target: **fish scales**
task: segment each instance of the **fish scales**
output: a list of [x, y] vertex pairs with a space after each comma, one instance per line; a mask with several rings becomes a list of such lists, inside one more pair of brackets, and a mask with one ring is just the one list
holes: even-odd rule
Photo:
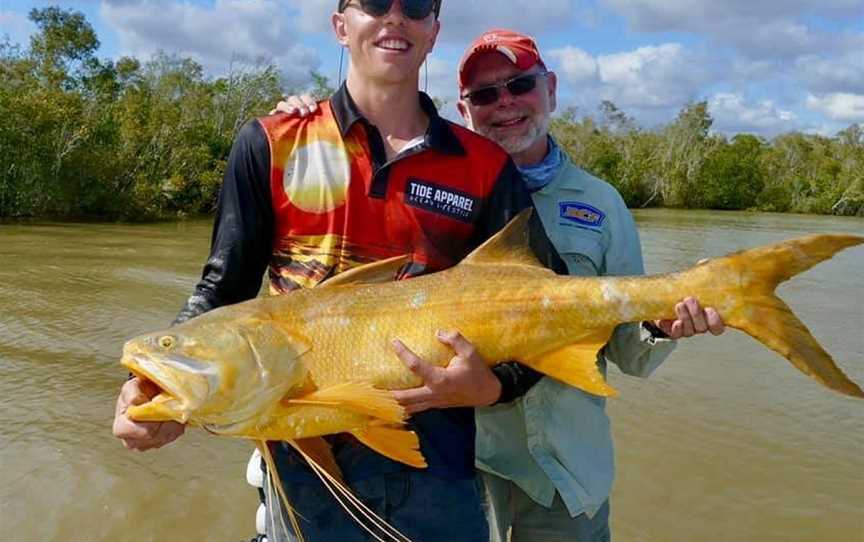
[[[170, 419], [202, 425], [215, 432], [256, 439], [255, 427], [280, 427], [282, 440], [368, 427], [398, 419], [398, 406], [391, 406], [375, 391], [414, 387], [421, 382], [394, 354], [391, 341], [398, 338], [428, 362], [444, 366], [454, 354], [434, 337], [437, 329], [459, 330], [490, 364], [514, 359], [566, 383], [601, 396], [615, 393], [596, 368], [596, 356], [618, 323], [674, 317], [674, 304], [688, 294], [697, 297], [703, 305], [715, 307], [729, 326], [744, 331], [788, 359], [798, 369], [834, 391], [858, 397], [864, 396], [859, 386], [847, 378], [804, 326], [774, 293], [777, 284], [848, 247], [864, 242], [861, 236], [810, 236], [715, 259], [682, 272], [646, 277], [559, 277], [538, 264], [527, 245], [526, 215], [522, 215], [455, 267], [445, 271], [398, 282], [391, 281], [404, 262], [396, 259], [370, 264], [335, 277], [320, 287], [217, 309], [166, 331], [135, 338], [124, 349], [123, 363], [134, 372], [155, 381], [164, 392], [150, 403], [130, 408], [130, 416], [146, 419]], [[292, 433], [292, 424], [277, 424], [272, 417], [288, 417], [304, 431]], [[305, 418], [304, 412], [324, 405], [327, 409]], [[185, 371], [178, 359], [196, 360]], [[339, 408], [352, 414], [340, 418]], [[366, 408], [363, 401], [378, 406]]]

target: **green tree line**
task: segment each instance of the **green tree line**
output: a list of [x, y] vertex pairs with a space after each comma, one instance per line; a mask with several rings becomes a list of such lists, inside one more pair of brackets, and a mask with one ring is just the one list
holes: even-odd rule
[[769, 141], [751, 134], [739, 134], [731, 137], [711, 132], [712, 120], [706, 102], [691, 103], [684, 107], [673, 122], [654, 130], [644, 130], [611, 102], [602, 102], [598, 115], [578, 119], [575, 110], [568, 111], [553, 121], [552, 129], [563, 146], [583, 168], [615, 184], [630, 207], [663, 206], [667, 207], [732, 210], [752, 210], [864, 216], [864, 126], [855, 123], [832, 137], [793, 132], [782, 134]]
[[[233, 64], [223, 77], [207, 77], [199, 64], [190, 59], [160, 53], [145, 62], [128, 56], [112, 61], [98, 58], [99, 39], [82, 13], [51, 7], [31, 10], [30, 18], [38, 28], [27, 48], [0, 41], [0, 207], [0, 217], [98, 218], [127, 220], [158, 219], [212, 211], [231, 144], [238, 129], [250, 118], [268, 113], [285, 88], [276, 66], [268, 62]], [[767, 140], [747, 133], [729, 137], [711, 132], [712, 121], [706, 102], [687, 104], [671, 124], [645, 130], [610, 102], [604, 102], [596, 114], [578, 117], [576, 110], [568, 110], [553, 120], [553, 131], [567, 152], [584, 168], [618, 187], [630, 207], [660, 206], [685, 208], [740, 209], [864, 216], [864, 127], [854, 124], [831, 138], [794, 132]], [[313, 73], [314, 93], [323, 97], [333, 91], [325, 77]]]

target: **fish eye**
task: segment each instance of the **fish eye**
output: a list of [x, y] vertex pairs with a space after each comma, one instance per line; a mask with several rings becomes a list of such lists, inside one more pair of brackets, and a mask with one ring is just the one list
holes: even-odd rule
[[164, 336], [158, 339], [158, 343], [162, 348], [169, 349], [174, 347], [175, 341], [174, 337], [170, 336]]

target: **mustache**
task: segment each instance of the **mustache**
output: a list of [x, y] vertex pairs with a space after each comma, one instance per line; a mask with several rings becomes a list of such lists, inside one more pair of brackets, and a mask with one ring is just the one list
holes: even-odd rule
[[506, 114], [501, 114], [495, 115], [490, 119], [489, 123], [494, 124], [501, 123], [514, 120], [525, 117], [532, 118], [532, 113], [529, 111], [517, 111], [513, 112], [509, 112]]

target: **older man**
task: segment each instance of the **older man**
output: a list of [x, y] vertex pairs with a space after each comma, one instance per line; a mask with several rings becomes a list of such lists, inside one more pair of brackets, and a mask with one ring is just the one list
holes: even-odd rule
[[[460, 94], [458, 109], [471, 129], [497, 142], [510, 153], [531, 193], [539, 222], [533, 224], [546, 232], [533, 247], [545, 264], [559, 273], [584, 276], [611, 275], [635, 275], [644, 273], [640, 242], [634, 222], [619, 193], [610, 185], [575, 166], [549, 134], [550, 116], [555, 109], [557, 78], [544, 63], [534, 39], [509, 30], [493, 30], [480, 35], [466, 51], [460, 63], [458, 78]], [[495, 406], [477, 409], [476, 464], [485, 474], [491, 535], [493, 542], [511, 542], [609, 541], [609, 499], [614, 473], [614, 454], [604, 400], [545, 377], [521, 365], [508, 364], [506, 370], [514, 372], [513, 378], [501, 378], [502, 390]], [[725, 328], [716, 310], [700, 307], [697, 300], [689, 297], [675, 306], [678, 319], [620, 325], [597, 357], [603, 371], [610, 360], [627, 374], [646, 377], [674, 350], [674, 339], [709, 332], [720, 335]], [[431, 406], [447, 406], [453, 394], [445, 385], [430, 385], [395, 393], [410, 412], [419, 412]], [[293, 98], [279, 104], [281, 111], [305, 115], [317, 109], [313, 100]], [[399, 355], [421, 374], [449, 370], [430, 367], [411, 353], [399, 348]], [[448, 379], [428, 378], [440, 382]]]
[[[458, 107], [469, 127], [504, 146], [518, 166], [552, 245], [545, 257], [556, 272], [582, 276], [643, 274], [644, 270], [639, 239], [635, 224], [620, 195], [612, 186], [576, 167], [548, 133], [551, 113], [556, 107], [556, 75], [548, 70], [533, 39], [523, 34], [495, 29], [480, 36], [465, 53], [459, 67], [460, 100]], [[489, 515], [494, 540], [505, 540], [509, 529], [512, 541], [600, 541], [609, 539], [609, 499], [613, 478], [613, 451], [608, 418], [604, 410], [604, 400], [544, 377], [523, 396], [510, 403], [477, 409], [477, 466], [484, 471], [491, 506]], [[716, 311], [702, 308], [691, 297], [676, 305], [677, 320], [620, 325], [597, 359], [603, 370], [609, 360], [627, 374], [646, 377], [673, 351], [673, 339], [706, 332], [723, 333], [723, 324]]]

